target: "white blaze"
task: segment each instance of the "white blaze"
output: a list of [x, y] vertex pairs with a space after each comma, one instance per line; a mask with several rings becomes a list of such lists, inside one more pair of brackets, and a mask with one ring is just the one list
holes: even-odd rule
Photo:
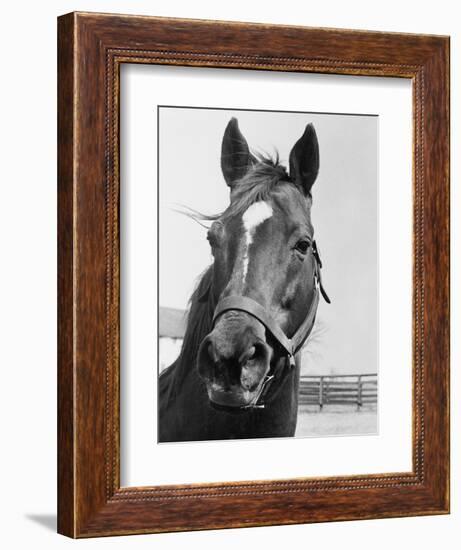
[[259, 201], [250, 206], [243, 215], [242, 217], [245, 233], [245, 248], [243, 258], [243, 282], [245, 282], [248, 270], [249, 258], [249, 248], [253, 240], [253, 237], [256, 229], [259, 225], [272, 216], [273, 212], [271, 205], [263, 201]]

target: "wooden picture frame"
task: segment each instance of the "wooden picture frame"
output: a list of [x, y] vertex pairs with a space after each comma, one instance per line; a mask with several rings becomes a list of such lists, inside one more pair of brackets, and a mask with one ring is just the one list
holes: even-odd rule
[[[449, 512], [449, 41], [448, 37], [129, 16], [71, 13], [58, 19], [58, 233], [58, 398], [58, 532], [71, 537], [91, 537], [112, 535], [437, 514]], [[413, 287], [413, 470], [391, 474], [152, 487], [120, 487], [119, 345], [119, 70], [122, 63], [135, 63], [374, 76], [402, 77], [412, 79], [414, 115], [413, 140], [414, 224]]]

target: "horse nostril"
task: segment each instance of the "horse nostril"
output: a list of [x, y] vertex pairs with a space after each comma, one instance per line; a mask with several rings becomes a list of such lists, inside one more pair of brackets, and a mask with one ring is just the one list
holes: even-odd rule
[[268, 371], [270, 367], [270, 357], [267, 346], [261, 342], [257, 342], [249, 348], [241, 357], [241, 363], [240, 382], [243, 388], [249, 391], [255, 391], [261, 383], [265, 375]]
[[256, 354], [256, 346], [252, 346], [249, 348], [240, 356], [239, 361], [242, 365], [254, 358]]
[[214, 366], [216, 362], [216, 354], [212, 340], [210, 337], [206, 337], [203, 341], [199, 349], [197, 357], [198, 368], [199, 374], [203, 377], [207, 379], [213, 378], [213, 372]]
[[256, 342], [250, 347], [240, 356], [239, 361], [240, 365], [244, 366], [250, 362], [254, 363], [256, 362], [260, 362], [264, 363], [269, 361], [270, 359], [267, 346], [261, 342]]
[[206, 346], [206, 351], [209, 357], [214, 364], [215, 362], [216, 364], [217, 360], [215, 349], [213, 343], [210, 341], [209, 341]]

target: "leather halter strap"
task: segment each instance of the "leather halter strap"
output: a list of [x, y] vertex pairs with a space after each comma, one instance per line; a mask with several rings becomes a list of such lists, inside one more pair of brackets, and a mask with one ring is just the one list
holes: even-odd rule
[[284, 349], [291, 359], [302, 346], [312, 330], [319, 301], [319, 291], [315, 287], [314, 296], [308, 314], [291, 339], [287, 337], [280, 327], [265, 309], [253, 299], [243, 296], [231, 296], [223, 298], [218, 304], [214, 313], [213, 324], [222, 313], [232, 310], [242, 311], [249, 314], [257, 319], [268, 330]]

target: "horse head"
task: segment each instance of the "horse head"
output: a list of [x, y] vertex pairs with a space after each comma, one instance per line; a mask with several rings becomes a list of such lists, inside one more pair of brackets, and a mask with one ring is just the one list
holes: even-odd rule
[[198, 371], [205, 384], [211, 404], [233, 410], [251, 407], [257, 405], [270, 380], [273, 386], [270, 391], [275, 391], [293, 362], [293, 356], [299, 349], [313, 327], [320, 285], [320, 262], [314, 240], [314, 230], [311, 219], [312, 196], [311, 191], [319, 170], [319, 150], [316, 132], [311, 124], [307, 125], [303, 134], [294, 145], [289, 156], [289, 171], [276, 159], [252, 154], [235, 118], [228, 123], [223, 137], [221, 163], [224, 178], [230, 189], [230, 203], [227, 209], [215, 219], [208, 232], [208, 237], [214, 258], [210, 288], [211, 298], [216, 305], [212, 329], [201, 342], [197, 357]]

